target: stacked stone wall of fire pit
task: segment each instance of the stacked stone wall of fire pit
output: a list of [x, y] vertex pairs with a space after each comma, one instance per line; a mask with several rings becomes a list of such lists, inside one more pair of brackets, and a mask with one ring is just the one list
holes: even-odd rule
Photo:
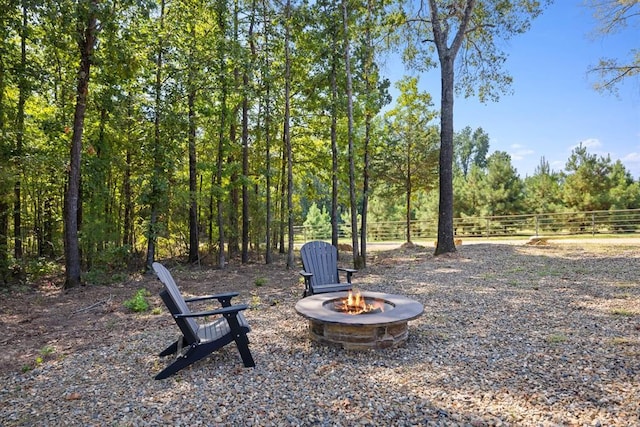
[[347, 350], [356, 350], [379, 349], [391, 348], [399, 346], [405, 343], [408, 337], [408, 326], [407, 321], [377, 326], [375, 325], [354, 325], [325, 323], [318, 321], [310, 320], [309, 331], [311, 338], [318, 342], [331, 345], [338, 345]]
[[371, 292], [362, 292], [363, 297], [369, 302], [374, 302], [382, 309], [360, 314], [347, 314], [333, 309], [339, 301], [347, 296], [347, 292], [337, 292], [317, 295], [301, 299], [296, 305], [296, 311], [302, 316], [309, 320], [309, 334], [312, 340], [325, 344], [334, 345], [350, 350], [360, 350], [394, 348], [403, 345], [408, 340], [408, 321], [419, 317], [423, 312], [422, 304], [400, 295]]

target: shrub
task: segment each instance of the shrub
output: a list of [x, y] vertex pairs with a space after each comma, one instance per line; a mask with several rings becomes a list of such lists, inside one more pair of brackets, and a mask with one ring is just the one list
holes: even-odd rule
[[149, 303], [146, 298], [151, 294], [145, 289], [143, 288], [138, 290], [134, 296], [130, 299], [124, 302], [124, 306], [135, 312], [141, 312], [148, 311], [150, 307]]

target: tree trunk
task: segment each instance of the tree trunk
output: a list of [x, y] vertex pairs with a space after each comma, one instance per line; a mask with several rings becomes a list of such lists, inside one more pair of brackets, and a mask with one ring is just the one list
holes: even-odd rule
[[[9, 235], [9, 217], [10, 213], [9, 194], [9, 187], [4, 179], [0, 183], [0, 280], [3, 284], [7, 284], [9, 273], [8, 265], [9, 257]], [[6, 137], [4, 108], [5, 104], [5, 74], [3, 50], [0, 50], [0, 164], [9, 164], [8, 149], [5, 149], [4, 142]], [[4, 44], [5, 40], [0, 39], [0, 43]]]
[[131, 183], [131, 166], [132, 158], [131, 149], [127, 147], [125, 159], [125, 166], [123, 180], [123, 199], [124, 209], [122, 246], [129, 246], [132, 251], [133, 235], [133, 201]]
[[359, 268], [359, 256], [357, 210], [355, 184], [355, 160], [353, 112], [353, 97], [350, 48], [347, 0], [342, 0], [343, 23], [344, 33], [344, 50], [345, 64], [346, 84], [347, 108], [348, 130], [348, 147], [349, 169], [349, 193], [351, 216], [351, 230], [354, 267]]
[[287, 260], [287, 268], [294, 268], [294, 262], [293, 248], [294, 244], [293, 221], [293, 158], [290, 130], [290, 107], [291, 85], [291, 69], [290, 46], [290, 35], [291, 1], [287, 0], [286, 5], [286, 12], [285, 35], [284, 39], [285, 47], [285, 89], [284, 94], [285, 100], [284, 123], [283, 135], [285, 150], [287, 161], [287, 213], [288, 235]]
[[[43, 226], [42, 235], [43, 241], [42, 256], [46, 257], [51, 259], [55, 257], [54, 233], [55, 221], [54, 198], [48, 193], [44, 196], [43, 215]], [[52, 181], [50, 185], [54, 185]]]
[[164, 169], [163, 164], [161, 145], [161, 132], [160, 128], [161, 122], [162, 92], [163, 42], [163, 36], [165, 13], [165, 0], [161, 0], [159, 23], [159, 31], [156, 62], [155, 97], [154, 137], [153, 156], [153, 167], [151, 187], [150, 217], [149, 224], [147, 231], [147, 246], [146, 271], [152, 271], [152, 265], [155, 259], [155, 254], [158, 232], [158, 222], [161, 187], [159, 182]]
[[226, 266], [225, 247], [226, 236], [225, 234], [224, 205], [222, 196], [223, 190], [223, 178], [225, 154], [225, 135], [228, 113], [227, 108], [227, 98], [228, 92], [226, 76], [226, 29], [227, 19], [225, 14], [226, 10], [226, 2], [223, 0], [218, 0], [216, 4], [218, 24], [221, 34], [218, 44], [218, 81], [221, 92], [219, 125], [218, 132], [218, 144], [216, 164], [216, 172], [214, 176], [213, 188], [217, 190], [215, 196], [216, 202], [218, 237], [218, 267], [223, 270]]
[[435, 251], [436, 255], [455, 252], [453, 220], [453, 139], [454, 81], [454, 70], [455, 58], [464, 40], [472, 12], [476, 4], [476, 0], [466, 0], [458, 28], [449, 46], [450, 37], [449, 32], [450, 26], [445, 22], [443, 26], [439, 16], [437, 0], [429, 0], [429, 6], [431, 18], [431, 26], [440, 64], [441, 78], [441, 141], [439, 165], [439, 206], [437, 243]]
[[412, 186], [412, 165], [411, 160], [412, 150], [412, 146], [410, 142], [407, 143], [406, 162], [407, 170], [406, 193], [406, 210], [405, 215], [406, 225], [406, 242], [411, 244], [411, 208]]
[[338, 180], [339, 168], [338, 156], [339, 154], [337, 136], [338, 106], [337, 66], [338, 54], [337, 41], [336, 43], [337, 34], [333, 33], [333, 38], [332, 61], [330, 73], [331, 95], [331, 126], [330, 130], [332, 161], [332, 183], [331, 212], [332, 244], [338, 248], [339, 230], [339, 221]]
[[216, 202], [218, 237], [218, 267], [224, 269], [226, 265], [225, 246], [226, 237], [225, 234], [224, 205], [222, 195], [225, 145], [224, 129], [227, 115], [226, 108], [226, 87], [223, 85], [222, 101], [219, 130], [218, 141], [217, 161], [214, 187], [218, 189], [216, 196]]
[[456, 251], [454, 240], [453, 217], [453, 137], [454, 133], [453, 126], [454, 88], [454, 58], [443, 55], [441, 62], [441, 91], [442, 95], [441, 102], [441, 140], [439, 166], [439, 201], [438, 236], [435, 254], [452, 253]]
[[373, 118], [371, 100], [374, 90], [372, 82], [374, 55], [373, 39], [371, 30], [372, 26], [371, 18], [374, 12], [374, 6], [372, 1], [367, 1], [367, 22], [365, 34], [366, 54], [364, 73], [366, 84], [366, 98], [364, 150], [363, 181], [360, 238], [360, 252], [361, 260], [359, 264], [361, 269], [367, 266], [367, 221], [369, 194], [369, 183], [370, 155], [369, 151], [371, 136], [371, 127]]
[[[265, 264], [272, 264], [272, 242], [271, 244], [272, 218], [271, 175], [271, 149], [270, 128], [271, 124], [270, 109], [270, 80], [269, 69], [270, 65], [269, 56], [269, 52], [265, 53], [265, 71], [264, 75], [265, 83], [265, 141], [266, 148], [265, 159], [266, 189], [266, 207], [265, 256]], [[266, 0], [263, 0], [264, 26], [264, 46], [268, 50], [268, 28], [267, 7]]]
[[14, 155], [16, 179], [14, 183], [14, 209], [13, 214], [14, 236], [14, 258], [21, 259], [23, 255], [22, 230], [21, 218], [22, 212], [21, 200], [22, 202], [21, 188], [22, 166], [23, 147], [25, 127], [24, 121], [25, 117], [25, 105], [28, 91], [26, 67], [27, 63], [26, 52], [27, 24], [28, 26], [26, 1], [22, 0], [22, 24], [20, 34], [21, 55], [20, 60], [19, 95], [18, 99], [16, 125], [16, 146]]
[[252, 0], [250, 22], [248, 32], [248, 38], [251, 57], [251, 61], [247, 61], [244, 66], [243, 73], [242, 126], [242, 171], [243, 176], [242, 185], [242, 213], [241, 262], [246, 264], [249, 260], [250, 205], [248, 184], [249, 178], [249, 125], [248, 121], [249, 111], [249, 103], [250, 83], [249, 74], [256, 55], [255, 43], [253, 31], [255, 23], [256, 7], [256, 1]]
[[[188, 261], [194, 263], [199, 261], [199, 238], [198, 215], [197, 192], [197, 169], [196, 146], [196, 127], [195, 102], [197, 94], [194, 79], [194, 73], [193, 68], [189, 68], [187, 85], [189, 91], [187, 100], [188, 106], [188, 142], [189, 164], [189, 238]], [[190, 55], [193, 59], [196, 49], [196, 28], [195, 23], [191, 22], [190, 36], [191, 40]]]
[[279, 184], [279, 228], [278, 226], [279, 254], [285, 254], [285, 243], [284, 241], [286, 221], [286, 215], [287, 211], [286, 206], [286, 197], [287, 183], [286, 176], [287, 170], [286, 151], [284, 148], [285, 144], [283, 140], [283, 147], [281, 155], [280, 181]]
[[243, 264], [249, 262], [249, 230], [250, 222], [249, 217], [250, 213], [249, 209], [250, 205], [248, 186], [249, 172], [249, 135], [248, 116], [249, 112], [248, 97], [248, 88], [249, 82], [248, 71], [245, 70], [243, 77], [244, 94], [242, 104], [242, 183], [241, 190], [242, 208], [241, 245], [241, 261]]
[[9, 223], [7, 215], [9, 211], [9, 204], [7, 203], [5, 194], [0, 193], [0, 284], [7, 284], [9, 275], [8, 252], [8, 227]]
[[[79, 47], [81, 55], [77, 81], [76, 103], [73, 126], [73, 133], [71, 143], [69, 173], [65, 203], [64, 221], [65, 229], [65, 289], [75, 287], [81, 284], [80, 252], [78, 236], [79, 221], [78, 216], [80, 203], [81, 157], [82, 138], [88, 91], [92, 55], [96, 39], [97, 25], [96, 11], [98, 4], [98, 0], [92, 0], [90, 4], [86, 22], [79, 22], [79, 28], [83, 29], [79, 36]], [[78, 10], [79, 21], [83, 15]]]

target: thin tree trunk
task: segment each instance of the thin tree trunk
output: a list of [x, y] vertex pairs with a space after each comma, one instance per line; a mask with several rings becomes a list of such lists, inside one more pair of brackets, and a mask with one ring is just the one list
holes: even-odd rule
[[334, 30], [332, 37], [333, 45], [331, 60], [332, 60], [330, 73], [331, 95], [331, 125], [330, 130], [332, 161], [332, 182], [331, 213], [332, 243], [337, 249], [339, 240], [338, 193], [338, 176], [339, 172], [338, 168], [339, 164], [338, 159], [339, 152], [337, 138], [338, 102], [337, 71], [337, 59], [338, 51], [336, 38], [339, 37]]
[[[188, 74], [188, 81], [187, 85], [189, 90], [187, 104], [188, 102], [188, 135], [189, 169], [189, 234], [189, 242], [188, 259], [190, 263], [199, 262], [199, 241], [198, 218], [197, 189], [197, 169], [196, 146], [196, 130], [195, 101], [197, 94], [194, 81], [194, 73], [193, 68], [190, 68]], [[192, 22], [190, 31], [191, 43], [191, 49], [190, 56], [194, 57], [196, 49], [196, 27], [194, 22]]]
[[293, 156], [291, 143], [290, 126], [290, 107], [291, 85], [291, 68], [290, 45], [290, 32], [291, 4], [290, 0], [286, 1], [286, 17], [284, 43], [285, 45], [285, 89], [284, 94], [285, 100], [284, 123], [283, 136], [287, 161], [287, 213], [288, 235], [287, 262], [287, 268], [294, 268], [294, 263], [293, 248], [294, 244], [293, 225], [293, 203], [292, 199], [293, 187]]
[[411, 164], [412, 146], [408, 140], [406, 151], [406, 165], [407, 169], [406, 186], [405, 216], [406, 238], [406, 243], [411, 243], [411, 231], [410, 227], [411, 223], [411, 207], [412, 185], [412, 162]]
[[[240, 250], [240, 226], [239, 221], [241, 200], [240, 202], [240, 175], [237, 171], [237, 167], [233, 167], [230, 179], [230, 207], [228, 213], [228, 255], [231, 260]], [[238, 146], [237, 131], [238, 125], [237, 121], [238, 113], [241, 110], [242, 102], [234, 104], [233, 109], [230, 115], [230, 142], [231, 150], [226, 164], [232, 165], [236, 164], [236, 147]], [[239, 9], [238, 0], [234, 0], [233, 27], [234, 43], [239, 44]], [[231, 91], [233, 94], [240, 92], [240, 68], [234, 59], [233, 80], [233, 87]]]
[[[9, 254], [9, 217], [10, 213], [9, 194], [9, 188], [4, 181], [0, 181], [0, 279], [4, 285], [8, 282], [9, 270], [8, 266]], [[5, 104], [5, 73], [3, 51], [0, 49], [0, 145], [0, 162], [3, 164], [8, 164], [9, 160], [8, 156], [5, 152], [3, 145], [6, 137], [4, 108]], [[5, 40], [0, 40], [4, 45]]]
[[25, 117], [25, 106], [28, 90], [27, 85], [26, 64], [27, 66], [26, 50], [27, 28], [28, 23], [27, 8], [27, 2], [22, 0], [22, 22], [20, 38], [21, 51], [20, 62], [19, 93], [16, 122], [16, 147], [14, 156], [16, 179], [14, 183], [14, 208], [13, 215], [14, 237], [14, 258], [21, 259], [23, 255], [22, 229], [21, 218], [22, 210], [21, 201], [22, 197], [21, 192], [22, 165], [23, 147], [25, 127], [24, 121]]
[[354, 267], [359, 268], [359, 256], [357, 210], [355, 184], [355, 164], [353, 118], [353, 96], [351, 68], [350, 63], [351, 60], [350, 49], [348, 15], [347, 4], [347, 0], [342, 0], [343, 23], [344, 31], [344, 46], [345, 70], [347, 86], [346, 90], [347, 102], [348, 136], [349, 179], [349, 190], [351, 214], [352, 242]]
[[159, 181], [163, 172], [163, 165], [161, 145], [161, 128], [162, 89], [163, 43], [163, 39], [165, 12], [165, 0], [161, 0], [161, 4], [159, 22], [159, 31], [156, 62], [155, 99], [154, 134], [153, 161], [154, 165], [151, 186], [150, 218], [147, 233], [147, 246], [146, 271], [152, 271], [152, 265], [155, 259], [155, 254], [158, 231], [158, 221], [161, 190]]
[[365, 67], [364, 71], [366, 84], [366, 96], [367, 100], [366, 104], [365, 119], [364, 154], [363, 177], [362, 204], [361, 215], [360, 244], [360, 258], [359, 268], [366, 268], [367, 260], [367, 223], [369, 194], [369, 183], [370, 155], [369, 151], [371, 136], [371, 129], [373, 117], [372, 111], [371, 100], [374, 91], [374, 87], [372, 81], [374, 53], [373, 40], [371, 29], [373, 25], [371, 21], [374, 10], [374, 6], [371, 0], [367, 0], [367, 15], [365, 36], [366, 52]]
[[270, 65], [269, 56], [267, 7], [266, 0], [263, 0], [264, 26], [264, 45], [266, 50], [265, 59], [265, 71], [264, 75], [265, 83], [265, 142], [266, 148], [265, 152], [266, 196], [266, 226], [265, 237], [266, 241], [265, 256], [265, 264], [272, 264], [271, 232], [272, 230], [272, 217], [271, 176], [272, 172], [271, 167], [271, 149], [270, 128], [271, 124], [270, 109], [270, 86], [271, 88], [269, 69]]
[[5, 194], [0, 194], [0, 284], [7, 284], [9, 275], [8, 254], [8, 231], [9, 221], [7, 215], [10, 208], [7, 202]]
[[248, 100], [249, 94], [249, 76], [250, 68], [255, 57], [255, 44], [253, 32], [256, 10], [256, 1], [252, 0], [252, 5], [250, 21], [248, 32], [249, 45], [251, 54], [251, 61], [247, 61], [243, 70], [243, 88], [242, 111], [242, 169], [243, 173], [242, 188], [242, 226], [241, 249], [241, 262], [246, 264], [249, 260], [249, 249], [250, 205], [248, 186], [249, 172], [249, 128], [248, 124], [249, 104]]
[[[65, 278], [64, 289], [72, 288], [81, 284], [80, 252], [78, 236], [79, 226], [78, 214], [80, 205], [81, 155], [82, 138], [88, 91], [91, 62], [96, 39], [97, 27], [96, 11], [98, 6], [99, 0], [92, 0], [89, 6], [89, 12], [87, 16], [87, 22], [80, 22], [81, 34], [79, 34], [79, 46], [81, 56], [77, 80], [77, 86], [76, 103], [73, 126], [70, 155], [69, 176], [65, 201]], [[78, 20], [83, 15], [78, 12]]]
[[131, 185], [131, 164], [132, 158], [131, 149], [127, 146], [125, 158], [125, 166], [123, 180], [123, 200], [124, 208], [123, 229], [122, 246], [129, 246], [132, 251], [132, 236], [133, 232], [132, 227], [133, 201]]
[[285, 144], [283, 135], [283, 147], [281, 155], [280, 179], [279, 186], [280, 193], [279, 202], [279, 228], [278, 226], [279, 253], [284, 254], [285, 252], [285, 244], [284, 240], [285, 232], [287, 207], [286, 209], [286, 195], [287, 185], [286, 174], [287, 170], [286, 151], [284, 148]]
[[226, 265], [225, 248], [225, 243], [226, 239], [225, 232], [223, 193], [223, 178], [225, 154], [225, 131], [227, 127], [227, 119], [228, 115], [227, 106], [227, 90], [228, 92], [226, 77], [226, 42], [227, 22], [225, 13], [226, 11], [226, 2], [223, 0], [218, 0], [216, 4], [217, 11], [218, 26], [221, 33], [217, 48], [218, 52], [218, 81], [221, 92], [219, 125], [218, 132], [218, 144], [216, 166], [216, 171], [212, 187], [217, 190], [214, 195], [216, 200], [217, 221], [218, 235], [218, 264], [219, 268], [224, 269]]

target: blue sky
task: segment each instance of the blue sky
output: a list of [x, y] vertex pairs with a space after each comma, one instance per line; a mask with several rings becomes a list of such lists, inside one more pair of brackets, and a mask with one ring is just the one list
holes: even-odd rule
[[[640, 48], [640, 31], [639, 27], [629, 28], [613, 37], [602, 38], [592, 36], [596, 25], [591, 10], [583, 6], [582, 0], [558, 0], [533, 22], [530, 31], [509, 41], [505, 49], [509, 57], [505, 66], [514, 79], [511, 94], [503, 95], [497, 103], [482, 104], [476, 99], [455, 98], [454, 127], [457, 132], [466, 126], [482, 127], [490, 137], [490, 153], [498, 150], [508, 152], [521, 178], [533, 174], [543, 156], [555, 171], [563, 170], [572, 149], [582, 142], [591, 154], [610, 155], [612, 160], [621, 160], [636, 179], [640, 178], [640, 79], [629, 80], [619, 87], [619, 96], [596, 92], [592, 87], [598, 76], [587, 74], [588, 67], [596, 64], [601, 57], [627, 58], [631, 48]], [[421, 90], [431, 92], [435, 107], [439, 108], [440, 89], [439, 70], [419, 75]], [[393, 81], [403, 75], [415, 75], [411, 70], [386, 70]]]

